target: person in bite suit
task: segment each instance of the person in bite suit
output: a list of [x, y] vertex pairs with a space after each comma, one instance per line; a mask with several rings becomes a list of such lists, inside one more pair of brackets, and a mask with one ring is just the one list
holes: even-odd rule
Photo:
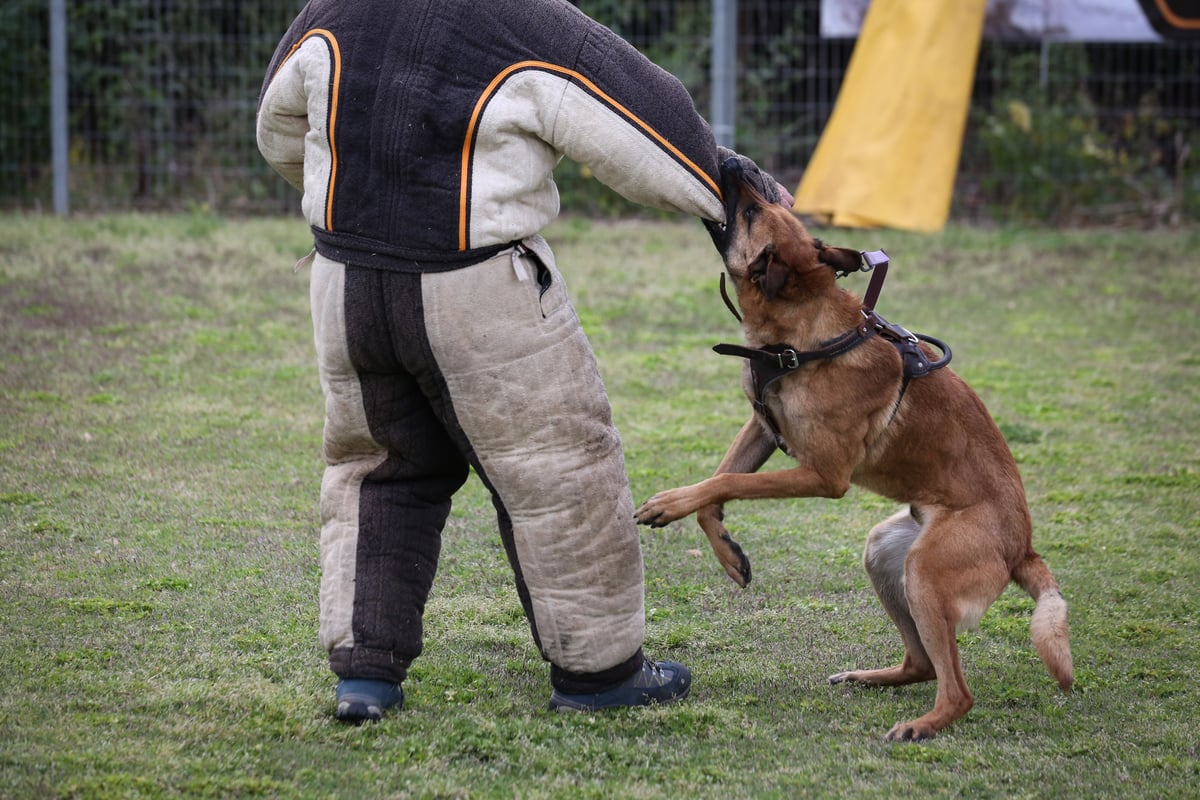
[[542, 230], [560, 210], [552, 170], [564, 154], [589, 167], [596, 177], [630, 200], [720, 223], [725, 220], [718, 174], [719, 151], [684, 86], [612, 32], [562, 0], [358, 0], [311, 0], [283, 36], [268, 69], [259, 102], [256, 137], [265, 160], [303, 193], [301, 209], [314, 234], [310, 289], [318, 368], [325, 399], [324, 455], [327, 465], [320, 491], [320, 636], [338, 680], [335, 716], [346, 721], [378, 720], [387, 708], [402, 707], [406, 672], [423, 647], [423, 611], [434, 579], [451, 500], [473, 467], [492, 495], [503, 542], [536, 645], [550, 665], [551, 709], [577, 710], [671, 702], [688, 696], [692, 677], [685, 665], [645, 657], [643, 560], [621, 445], [597, 366]]

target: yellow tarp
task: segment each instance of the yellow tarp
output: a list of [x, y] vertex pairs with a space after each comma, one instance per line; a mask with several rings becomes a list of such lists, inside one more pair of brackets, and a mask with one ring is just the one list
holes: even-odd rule
[[985, 14], [985, 0], [872, 0], [832, 114], [798, 188], [794, 210], [821, 218], [837, 226], [862, 227], [880, 226], [925, 231], [940, 230], [948, 216]]

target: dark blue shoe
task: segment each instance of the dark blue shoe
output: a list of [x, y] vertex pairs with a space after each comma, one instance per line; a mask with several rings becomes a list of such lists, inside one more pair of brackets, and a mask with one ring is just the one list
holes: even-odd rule
[[685, 698], [690, 691], [691, 675], [687, 667], [674, 661], [653, 662], [646, 659], [639, 671], [612, 688], [597, 693], [579, 694], [569, 694], [554, 690], [548, 707], [554, 711], [591, 711], [608, 708], [671, 703]]
[[404, 697], [403, 691], [400, 685], [389, 681], [361, 679], [343, 679], [338, 682], [336, 689], [336, 718], [342, 721], [357, 723], [380, 720], [385, 710], [393, 707], [402, 708]]

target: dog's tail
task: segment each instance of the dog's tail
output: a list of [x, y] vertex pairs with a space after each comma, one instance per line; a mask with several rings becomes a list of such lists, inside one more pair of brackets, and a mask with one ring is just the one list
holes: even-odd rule
[[1037, 652], [1063, 691], [1070, 691], [1073, 681], [1073, 662], [1069, 644], [1068, 609], [1057, 583], [1046, 564], [1037, 553], [1030, 553], [1013, 572], [1013, 579], [1035, 599], [1036, 603], [1031, 622], [1032, 641]]

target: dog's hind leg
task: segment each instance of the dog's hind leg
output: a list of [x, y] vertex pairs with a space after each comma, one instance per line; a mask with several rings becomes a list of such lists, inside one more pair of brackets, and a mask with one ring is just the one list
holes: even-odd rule
[[899, 631], [905, 647], [904, 660], [897, 666], [881, 669], [842, 672], [829, 677], [829, 683], [857, 682], [875, 685], [899, 685], [929, 680], [935, 677], [933, 665], [928, 656], [909, 608], [905, 590], [904, 570], [907, 556], [922, 527], [910, 509], [905, 509], [874, 527], [869, 534], [864, 554], [864, 565], [883, 607]]
[[968, 712], [974, 701], [963, 674], [956, 638], [957, 631], [962, 627], [973, 627], [1009, 582], [1009, 569], [1001, 554], [989, 548], [981, 548], [978, 543], [987, 538], [987, 526], [995, 522], [988, 509], [975, 508], [943, 513], [932, 517], [910, 549], [905, 561], [905, 594], [912, 617], [937, 678], [937, 690], [934, 707], [917, 719], [896, 724], [884, 738], [888, 741], [925, 740]]

